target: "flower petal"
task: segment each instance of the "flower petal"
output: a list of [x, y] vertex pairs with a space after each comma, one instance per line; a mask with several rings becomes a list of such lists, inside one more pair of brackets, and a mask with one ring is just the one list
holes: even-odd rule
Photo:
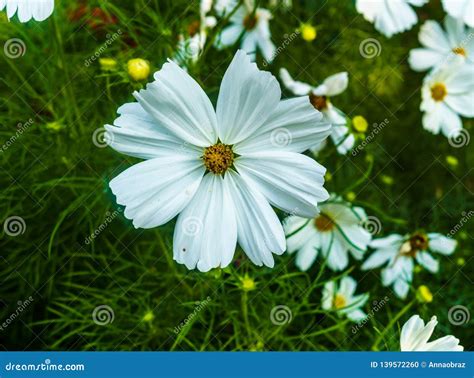
[[424, 351], [459, 351], [459, 352], [464, 350], [463, 346], [459, 345], [460, 340], [451, 335], [448, 335], [428, 343], [427, 342], [425, 346]]
[[338, 292], [342, 294], [345, 298], [349, 298], [353, 296], [355, 292], [357, 286], [357, 282], [351, 277], [350, 276], [346, 276], [341, 279]]
[[297, 267], [302, 271], [306, 271], [312, 266], [318, 255], [319, 239], [318, 235], [313, 234], [299, 250], [296, 256], [296, 260], [295, 262]]
[[174, 258], [178, 263], [185, 264], [188, 269], [196, 268], [203, 272], [219, 267], [223, 268], [229, 265], [234, 255], [237, 241], [237, 226], [235, 210], [232, 197], [226, 180], [220, 176], [209, 173], [204, 176], [200, 186], [193, 199], [179, 216], [175, 228], [173, 244]]
[[258, 69], [255, 63], [251, 63], [250, 59], [244, 51], [238, 50], [225, 74], [220, 88], [217, 106], [217, 118], [219, 126], [219, 139], [226, 144], [235, 144], [255, 133], [274, 111], [280, 101], [281, 93], [278, 81], [269, 73]]
[[416, 258], [416, 259], [418, 263], [429, 271], [433, 273], [437, 273], [439, 269], [439, 261], [438, 261], [432, 257], [429, 253], [422, 251], [421, 251], [417, 253]]
[[377, 268], [390, 261], [396, 255], [396, 251], [392, 250], [382, 249], [376, 251], [365, 261], [361, 267], [362, 270], [366, 270], [373, 269]]
[[451, 255], [455, 250], [458, 242], [454, 239], [450, 238], [438, 233], [429, 233], [428, 235], [429, 243], [429, 247], [430, 251], [431, 251], [445, 255]]
[[289, 73], [285, 68], [280, 68], [280, 78], [282, 81], [284, 86], [294, 94], [300, 96], [309, 95], [313, 88], [313, 87], [306, 83], [294, 80]]
[[400, 345], [401, 351], [414, 351], [418, 340], [417, 341], [418, 336], [424, 327], [424, 322], [419, 315], [413, 315], [403, 326], [401, 331], [400, 340]]

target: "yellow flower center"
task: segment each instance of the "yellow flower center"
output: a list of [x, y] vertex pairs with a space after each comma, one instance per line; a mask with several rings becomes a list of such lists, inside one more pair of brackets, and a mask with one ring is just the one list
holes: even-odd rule
[[334, 308], [339, 309], [346, 307], [347, 303], [347, 301], [345, 297], [341, 294], [336, 294], [336, 296], [334, 298], [333, 304]]
[[314, 40], [317, 36], [317, 31], [315, 27], [309, 24], [303, 24], [300, 29], [301, 30], [302, 38], [306, 41], [310, 42]]
[[366, 132], [368, 128], [368, 123], [366, 119], [362, 116], [358, 115], [352, 119], [352, 123], [355, 130], [362, 133]]
[[431, 92], [432, 98], [436, 101], [443, 101], [446, 95], [447, 95], [447, 91], [446, 86], [442, 83], [435, 83], [431, 88]]
[[314, 224], [317, 230], [321, 232], [327, 232], [331, 231], [334, 227], [335, 225], [333, 221], [327, 216], [321, 213], [321, 214], [317, 216], [314, 220]]
[[231, 146], [220, 143], [215, 144], [215, 145], [207, 147], [204, 151], [202, 158], [204, 162], [205, 167], [211, 172], [215, 174], [222, 174], [226, 172], [228, 168], [232, 166], [234, 159], [234, 155]]
[[466, 57], [467, 53], [466, 55], [466, 50], [462, 47], [456, 47], [452, 49], [453, 53]]
[[427, 250], [429, 245], [429, 241], [427, 235], [422, 233], [416, 233], [411, 236], [409, 240], [408, 240], [401, 246], [400, 250], [400, 254], [414, 258], [419, 251]]
[[258, 21], [258, 17], [254, 14], [249, 14], [244, 18], [243, 22], [244, 28], [249, 31], [249, 30], [253, 30], [256, 26]]
[[433, 298], [433, 295], [430, 290], [426, 285], [422, 285], [418, 288], [418, 292], [417, 292], [419, 300], [422, 302], [428, 303], [432, 302]]
[[326, 109], [328, 106], [328, 102], [329, 102], [326, 96], [321, 96], [315, 95], [311, 93], [309, 96], [310, 103], [312, 104], [314, 108], [320, 111]]

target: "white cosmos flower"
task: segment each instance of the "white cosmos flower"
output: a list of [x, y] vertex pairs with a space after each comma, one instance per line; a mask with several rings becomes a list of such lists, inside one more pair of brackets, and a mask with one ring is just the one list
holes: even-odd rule
[[[335, 107], [330, 100], [331, 97], [338, 95], [345, 91], [348, 85], [348, 72], [342, 72], [332, 75], [327, 78], [318, 86], [312, 86], [306, 83], [294, 80], [286, 69], [282, 68], [280, 71], [280, 77], [285, 87], [294, 94], [299, 96], [308, 95], [310, 101], [314, 108], [322, 112], [326, 121], [333, 125], [331, 135], [332, 142], [337, 146], [338, 153], [345, 154], [353, 148], [355, 141], [355, 137], [349, 133], [349, 128], [346, 126], [347, 122], [345, 114]], [[312, 146], [311, 150], [316, 153], [324, 147], [324, 143]]]
[[474, 28], [474, 0], [442, 0], [442, 4], [444, 9], [449, 15], [462, 21], [472, 28]]
[[186, 37], [182, 35], [179, 38], [176, 55], [174, 59], [176, 62], [185, 67], [189, 65], [189, 63], [196, 63], [206, 43], [208, 31], [216, 26], [217, 21], [215, 17], [206, 15], [212, 10], [212, 0], [201, 0], [200, 5], [200, 19], [193, 22], [188, 26], [188, 36]]
[[404, 236], [397, 234], [392, 234], [387, 237], [374, 240], [369, 244], [375, 251], [364, 263], [361, 268], [364, 270], [373, 269], [386, 265], [382, 272], [382, 284], [385, 286], [393, 285], [394, 290], [398, 297], [405, 299], [408, 293], [413, 277], [413, 273], [415, 261], [431, 273], [437, 273], [439, 269], [439, 261], [434, 258], [430, 253], [436, 253], [444, 255], [451, 255], [454, 251], [456, 247], [456, 240], [447, 237], [438, 233], [424, 233], [418, 232], [411, 235]]
[[374, 24], [375, 28], [381, 33], [389, 38], [395, 34], [411, 29], [418, 21], [417, 15], [412, 6], [422, 6], [430, 0], [356, 0], [356, 10], [363, 15], [366, 20]]
[[361, 207], [353, 207], [342, 201], [336, 202], [332, 200], [319, 206], [320, 213], [316, 216], [309, 219], [294, 215], [287, 218], [284, 223], [284, 227], [287, 238], [288, 253], [297, 252], [296, 259], [296, 264], [300, 270], [305, 271], [311, 267], [320, 251], [327, 259], [327, 263], [330, 269], [337, 271], [345, 269], [349, 263], [349, 251], [357, 260], [361, 260], [371, 240], [371, 235], [363, 226], [368, 217]]
[[462, 128], [462, 123], [460, 115], [466, 117], [470, 118], [474, 117], [474, 72], [474, 65], [464, 64], [463, 58], [454, 58], [453, 62], [444, 64], [433, 71], [424, 79], [422, 90], [422, 100], [420, 108], [424, 113], [422, 122], [425, 129], [435, 134], [441, 133], [449, 138], [456, 136]]
[[[255, 60], [258, 48], [266, 62], [271, 63], [275, 54], [276, 48], [271, 39], [271, 34], [269, 26], [269, 20], [273, 17], [269, 10], [262, 8], [255, 9], [254, 0], [244, 2], [230, 18], [230, 25], [225, 28], [217, 39], [217, 47], [221, 49], [227, 47], [234, 45], [242, 35], [240, 47], [245, 51]], [[224, 8], [227, 13], [229, 5]]]
[[354, 295], [356, 290], [357, 284], [355, 280], [349, 276], [341, 278], [339, 286], [335, 281], [328, 281], [324, 286], [322, 294], [322, 308], [327, 311], [336, 311], [337, 315], [344, 316], [355, 322], [358, 322], [366, 318], [367, 316], [360, 308], [365, 305], [369, 297], [367, 293], [359, 295]]
[[402, 327], [400, 338], [400, 347], [401, 351], [420, 351], [424, 352], [441, 351], [463, 351], [464, 347], [459, 344], [460, 340], [451, 335], [445, 336], [441, 338], [428, 342], [432, 335], [435, 328], [438, 323], [436, 316], [433, 316], [429, 322], [426, 325], [419, 315], [413, 315]]
[[474, 64], [474, 29], [470, 28], [466, 28], [462, 22], [447, 15], [444, 21], [445, 30], [444, 31], [437, 21], [427, 20], [420, 29], [419, 36], [419, 40], [423, 47], [410, 50], [409, 63], [412, 69], [416, 71], [424, 71], [445, 63], [457, 55], [458, 56], [465, 59], [467, 63]]
[[0, 11], [6, 8], [7, 15], [8, 19], [12, 18], [16, 13], [20, 22], [26, 22], [32, 19], [32, 18], [37, 21], [42, 21], [49, 17], [52, 13], [54, 8], [54, 0], [0, 0]]
[[317, 215], [317, 202], [328, 199], [328, 192], [323, 188], [325, 168], [312, 159], [302, 154], [310, 145], [327, 137], [330, 127], [322, 123], [315, 127], [322, 118], [308, 103], [306, 97], [280, 101], [281, 93], [278, 81], [268, 72], [260, 71], [244, 52], [239, 49], [225, 74], [220, 89], [216, 111], [199, 84], [171, 60], [154, 75], [155, 81], [134, 95], [138, 102], [126, 104], [117, 110], [120, 115], [112, 125], [106, 125], [106, 139], [109, 145], [121, 153], [148, 160], [139, 163], [124, 171], [110, 182], [110, 186], [119, 204], [126, 206], [124, 215], [131, 220], [136, 228], [152, 228], [165, 224], [178, 215], [174, 234], [173, 249], [174, 259], [192, 269], [196, 267], [201, 271], [227, 266], [232, 261], [237, 241], [253, 263], [272, 267], [274, 262], [272, 253], [282, 254], [286, 248], [283, 228], [270, 204], [286, 211], [309, 217]]

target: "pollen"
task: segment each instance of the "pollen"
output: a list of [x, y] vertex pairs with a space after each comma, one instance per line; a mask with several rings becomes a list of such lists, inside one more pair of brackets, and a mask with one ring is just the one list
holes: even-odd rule
[[460, 55], [466, 57], [467, 53], [466, 55], [466, 50], [462, 47], [456, 47], [452, 49], [452, 52], [458, 55]]
[[215, 144], [215, 145], [207, 147], [204, 151], [202, 158], [204, 162], [205, 167], [211, 172], [215, 174], [223, 174], [232, 166], [234, 159], [234, 154], [230, 145], [227, 145], [220, 143]]
[[341, 294], [336, 294], [333, 301], [333, 305], [336, 309], [340, 309], [346, 307], [347, 303], [347, 301], [345, 297]]
[[244, 19], [243, 21], [243, 25], [246, 30], [253, 30], [256, 26], [258, 21], [258, 17], [256, 15], [252, 14], [248, 14]]
[[321, 96], [315, 95], [311, 93], [309, 96], [310, 103], [312, 104], [314, 108], [320, 111], [328, 108], [328, 103], [329, 102], [326, 96]]
[[314, 223], [317, 230], [321, 232], [327, 232], [332, 231], [335, 225], [331, 218], [323, 214], [319, 214], [314, 220]]
[[447, 95], [447, 91], [446, 86], [442, 83], [435, 83], [431, 88], [431, 92], [432, 98], [436, 101], [443, 101], [446, 95]]

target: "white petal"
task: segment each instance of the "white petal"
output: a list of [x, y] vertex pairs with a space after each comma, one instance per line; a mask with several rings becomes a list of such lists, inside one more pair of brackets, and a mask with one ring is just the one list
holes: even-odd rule
[[323, 290], [322, 291], [322, 308], [325, 310], [331, 310], [332, 308], [333, 300], [335, 296], [336, 292], [336, 283], [333, 281], [328, 281], [324, 286]]
[[437, 21], [428, 20], [421, 26], [419, 34], [419, 39], [422, 44], [426, 47], [439, 52], [445, 54], [451, 50], [450, 44], [443, 30]]
[[344, 296], [345, 298], [349, 298], [353, 296], [355, 292], [357, 286], [357, 282], [351, 277], [350, 276], [346, 276], [341, 279], [338, 292]]
[[154, 75], [155, 81], [147, 85], [146, 89], [134, 93], [134, 95], [146, 111], [161, 125], [186, 142], [201, 147], [206, 147], [213, 144], [217, 141], [217, 124], [215, 112], [209, 99], [197, 82], [174, 62], [170, 61], [163, 65], [162, 69]]
[[161, 156], [166, 156], [180, 154], [193, 156], [197, 158], [202, 154], [202, 150], [197, 149], [181, 140], [165, 128], [161, 126], [143, 109], [139, 103], [130, 103], [124, 105], [118, 109], [119, 116], [114, 122], [114, 126], [108, 125], [105, 126], [106, 131], [105, 139], [110, 146], [120, 152], [132, 156], [144, 159], [149, 159]]
[[418, 336], [424, 327], [424, 322], [419, 315], [413, 315], [403, 326], [401, 331], [400, 340], [400, 345], [401, 351], [411, 351], [415, 350], [416, 345], [418, 342]]
[[124, 214], [128, 219], [132, 219], [135, 228], [153, 228], [168, 222], [184, 209], [193, 197], [200, 183], [205, 170], [201, 162], [197, 159], [190, 159], [177, 156], [162, 157], [141, 162], [124, 171], [110, 182], [110, 188], [117, 198], [117, 203], [126, 206]]
[[[471, 104], [474, 104], [474, 87], [472, 92], [460, 95], [447, 95], [445, 99], [446, 104], [455, 112], [466, 117], [470, 118], [474, 117], [474, 106]], [[474, 76], [474, 71], [473, 74]]]
[[439, 253], [445, 255], [450, 255], [454, 252], [457, 245], [457, 241], [441, 234], [435, 233], [429, 233], [428, 235], [429, 243], [429, 247], [428, 247], [431, 251]]
[[217, 267], [227, 267], [232, 260], [235, 251], [237, 239], [237, 225], [234, 204], [226, 180], [220, 176], [209, 173], [204, 177], [200, 186], [193, 199], [179, 216], [175, 228], [173, 244], [174, 258], [178, 263], [185, 264], [188, 269], [197, 269], [204, 272]]
[[426, 252], [421, 251], [417, 253], [416, 258], [416, 259], [418, 263], [429, 271], [433, 273], [437, 273], [439, 269], [439, 261], [433, 258], [430, 254]]
[[314, 217], [317, 213], [317, 203], [325, 200], [330, 196], [323, 187], [325, 168], [309, 157], [291, 152], [263, 152], [240, 156], [235, 162], [235, 167], [245, 180], [252, 183], [275, 206], [289, 213], [309, 218]]
[[291, 216], [286, 219], [284, 223], [284, 227], [285, 233], [287, 237], [287, 248], [289, 253], [292, 253], [304, 247], [309, 241], [317, 232], [312, 224], [311, 219], [303, 218], [295, 216]]
[[346, 268], [349, 262], [348, 258], [348, 254], [347, 247], [344, 243], [341, 236], [334, 235], [333, 242], [328, 254], [327, 255], [327, 263], [329, 268], [335, 271], [340, 271]]
[[[326, 88], [325, 93], [321, 94], [331, 97], [340, 94], [345, 91], [348, 85], [348, 72], [341, 72], [330, 76], [324, 80], [323, 84]], [[316, 90], [313, 93], [318, 94]]]
[[230, 25], [223, 29], [222, 32], [218, 38], [216, 44], [218, 48], [222, 48], [231, 46], [235, 44], [242, 33], [243, 33], [244, 29], [242, 25], [243, 24], [230, 24]]
[[396, 251], [392, 250], [377, 250], [364, 262], [361, 268], [362, 270], [366, 270], [378, 268], [379, 267], [386, 263], [396, 255]]
[[440, 64], [446, 56], [439, 52], [434, 50], [423, 48], [417, 48], [411, 50], [408, 60], [410, 66], [413, 70], [418, 71], [424, 71], [429, 69]]
[[318, 235], [313, 234], [306, 242], [298, 252], [296, 256], [296, 266], [302, 271], [306, 271], [312, 266], [318, 255], [319, 239]]
[[448, 335], [428, 343], [425, 346], [424, 351], [459, 351], [459, 352], [464, 350], [463, 346], [459, 345], [460, 340], [451, 335]]
[[280, 102], [275, 110], [254, 136], [242, 141], [234, 146], [234, 151], [238, 154], [243, 154], [257, 152], [264, 150], [275, 150], [282, 151], [303, 152], [316, 144], [322, 143], [331, 131], [331, 125], [322, 121], [323, 115], [313, 107], [306, 96], [285, 100]]
[[408, 293], [409, 289], [409, 285], [405, 280], [401, 279], [397, 279], [394, 284], [394, 290], [398, 297], [402, 299], [405, 299]]
[[312, 88], [309, 84], [302, 82], [293, 80], [289, 73], [285, 68], [281, 68], [280, 71], [280, 77], [282, 81], [284, 86], [294, 94], [299, 96], [308, 95], [309, 95], [312, 89]]
[[384, 238], [380, 238], [372, 240], [370, 244], [370, 247], [375, 249], [384, 248], [394, 248], [396, 249], [400, 247], [403, 240], [403, 236], [396, 234], [392, 234]]
[[262, 263], [269, 267], [274, 267], [273, 253], [280, 255], [285, 251], [286, 246], [284, 232], [281, 223], [273, 210], [261, 193], [255, 190], [250, 186], [246, 184], [238, 174], [233, 172], [228, 172], [224, 180], [229, 180], [229, 187], [231, 191], [231, 196], [234, 202], [237, 219], [238, 239], [239, 244], [254, 264], [261, 266]]
[[278, 105], [281, 95], [280, 88], [278, 82], [269, 72], [261, 71], [258, 69], [255, 63], [251, 63], [250, 59], [244, 51], [238, 50], [224, 76], [220, 89], [217, 105], [217, 116], [219, 127], [219, 137], [221, 141], [227, 144], [235, 144], [254, 134], [269, 117]]
[[262, 55], [266, 62], [271, 63], [275, 57], [276, 55], [276, 48], [273, 42], [271, 41], [270, 36], [259, 34], [257, 40], [258, 45], [262, 54]]
[[357, 322], [359, 322], [363, 320], [367, 317], [367, 314], [363, 312], [363, 311], [359, 309], [354, 309], [356, 310], [352, 310], [346, 314], [348, 318], [352, 321]]

